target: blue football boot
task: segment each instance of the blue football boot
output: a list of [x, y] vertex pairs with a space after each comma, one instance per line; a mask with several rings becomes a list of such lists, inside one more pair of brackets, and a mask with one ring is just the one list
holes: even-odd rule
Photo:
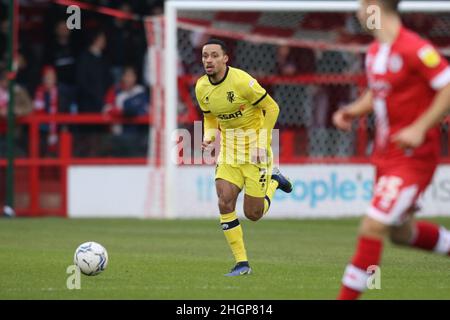
[[229, 277], [233, 276], [237, 276], [248, 275], [252, 272], [252, 269], [250, 267], [248, 262], [246, 261], [242, 261], [244, 262], [238, 262], [229, 273], [225, 274], [225, 276], [229, 276]]
[[289, 179], [283, 175], [277, 167], [274, 167], [272, 173], [272, 179], [278, 181], [278, 185], [277, 189], [279, 189], [286, 193], [288, 193], [292, 192], [293, 188], [293, 186]]

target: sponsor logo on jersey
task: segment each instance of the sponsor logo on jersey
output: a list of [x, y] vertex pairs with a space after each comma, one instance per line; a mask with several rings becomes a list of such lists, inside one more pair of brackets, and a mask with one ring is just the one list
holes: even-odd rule
[[231, 103], [233, 103], [235, 100], [235, 96], [234, 91], [231, 91], [227, 92], [227, 100]]
[[235, 119], [240, 117], [244, 115], [243, 114], [241, 110], [238, 111], [233, 113], [225, 114], [219, 114], [217, 117], [222, 120], [226, 120]]
[[426, 66], [430, 68], [433, 68], [438, 66], [440, 62], [440, 55], [432, 46], [428, 45], [422, 48], [418, 51], [418, 55], [420, 59], [424, 64]]
[[385, 98], [387, 97], [391, 90], [391, 86], [388, 82], [381, 79], [376, 79], [372, 77], [369, 77], [369, 88], [374, 92], [375, 96], [381, 98]]

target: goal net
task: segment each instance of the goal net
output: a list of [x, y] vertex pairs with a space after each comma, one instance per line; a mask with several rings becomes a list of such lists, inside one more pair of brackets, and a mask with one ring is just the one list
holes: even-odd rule
[[[200, 148], [202, 115], [195, 99], [194, 87], [197, 79], [204, 74], [201, 59], [202, 44], [212, 37], [222, 39], [229, 46], [230, 65], [245, 70], [258, 80], [280, 106], [274, 150], [281, 165], [315, 164], [319, 174], [326, 164], [348, 163], [367, 163], [371, 150], [374, 131], [373, 120], [370, 116], [354, 124], [350, 133], [343, 133], [332, 126], [331, 118], [334, 111], [358, 97], [366, 87], [364, 68], [365, 50], [372, 39], [361, 27], [355, 15], [357, 1], [222, 1], [167, 1], [165, 11], [165, 20], [161, 27], [156, 27], [155, 21], [147, 21], [148, 34], [162, 35], [164, 30], [166, 41], [150, 47], [153, 61], [151, 73], [164, 64], [164, 68], [154, 82], [156, 100], [152, 107], [160, 116], [159, 136], [154, 134], [153, 144], [164, 143], [159, 169], [164, 185], [160, 188], [164, 196], [161, 207], [156, 209], [172, 217], [216, 215], [213, 167], [195, 165], [204, 162]], [[428, 1], [402, 2], [402, 18], [405, 25], [433, 42], [446, 57], [450, 58], [450, 7], [447, 3]], [[443, 139], [442, 156], [448, 156], [448, 123], [442, 125]], [[339, 207], [342, 212], [359, 210], [360, 203], [354, 202]], [[309, 192], [312, 198], [314, 190], [305, 186], [297, 197], [305, 196]], [[277, 209], [290, 216], [295, 216], [294, 210], [281, 206]], [[310, 208], [318, 205], [313, 198], [304, 202]], [[188, 139], [189, 143], [180, 151], [176, 144]], [[319, 212], [331, 212], [332, 208], [322, 208]], [[365, 171], [360, 174], [362, 180], [367, 175]], [[361, 198], [361, 203], [367, 200], [367, 195]], [[319, 193], [316, 198], [322, 196], [325, 191]]]

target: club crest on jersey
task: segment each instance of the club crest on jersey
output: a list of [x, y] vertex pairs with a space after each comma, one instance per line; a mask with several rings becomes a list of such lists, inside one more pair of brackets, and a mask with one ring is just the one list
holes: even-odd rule
[[389, 59], [388, 66], [389, 71], [393, 73], [396, 73], [400, 71], [403, 65], [403, 60], [401, 56], [397, 54], [393, 54]]
[[234, 91], [231, 91], [227, 92], [227, 100], [231, 103], [233, 103], [235, 100], [235, 96]]
[[438, 66], [440, 62], [440, 55], [432, 46], [428, 45], [420, 49], [418, 52], [419, 57], [421, 60], [425, 65], [426, 66], [430, 68], [433, 68]]

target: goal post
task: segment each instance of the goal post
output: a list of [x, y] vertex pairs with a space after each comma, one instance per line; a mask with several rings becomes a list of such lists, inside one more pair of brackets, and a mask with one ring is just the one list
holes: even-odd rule
[[[180, 177], [177, 173], [179, 167], [173, 159], [175, 147], [179, 99], [179, 85], [178, 81], [180, 53], [185, 49], [179, 47], [178, 33], [180, 26], [180, 13], [195, 13], [199, 14], [211, 12], [244, 12], [307, 13], [313, 12], [324, 13], [345, 13], [354, 14], [358, 7], [358, 1], [233, 1], [195, 1], [167, 0], [165, 4], [164, 17], [165, 15], [164, 29], [165, 35], [163, 61], [164, 65], [163, 71], [164, 77], [164, 150], [163, 154], [164, 186], [164, 217], [177, 217], [181, 204], [177, 199], [176, 192]], [[418, 13], [431, 13], [450, 12], [450, 2], [436, 1], [401, 1], [400, 6], [401, 12]], [[312, 81], [337, 85], [340, 80], [350, 83], [357, 83], [356, 79], [344, 77], [337, 79], [330, 78], [323, 80], [324, 76], [316, 76]], [[304, 45], [298, 39], [291, 40], [288, 35], [280, 38], [277, 43], [288, 43], [298, 47]], [[229, 38], [242, 40], [242, 36], [246, 36], [247, 40], [252, 38], [251, 31], [247, 30], [247, 34], [236, 32], [228, 32]], [[295, 80], [304, 87], [308, 86], [308, 77], [300, 77]], [[250, 44], [254, 41], [260, 43], [265, 42], [261, 37], [257, 38], [253, 36], [253, 40], [248, 40]], [[192, 30], [205, 30], [205, 26], [200, 24], [196, 26], [194, 25]], [[362, 53], [367, 46], [359, 45], [357, 52]], [[340, 50], [331, 43], [327, 50]], [[286, 94], [300, 94], [291, 90], [287, 89]], [[206, 28], [212, 32], [218, 32], [218, 29]], [[198, 56], [197, 64], [201, 65], [200, 56]], [[348, 44], [348, 50], [352, 51], [352, 45]], [[301, 90], [310, 90], [310, 88], [301, 88]], [[321, 50], [322, 44], [316, 47]], [[308, 46], [312, 43], [303, 42]], [[321, 39], [326, 42], [327, 38]]]
[[175, 200], [169, 196], [173, 191], [175, 187], [176, 162], [171, 161], [174, 147], [172, 137], [177, 127], [177, 108], [178, 98], [177, 75], [177, 45], [176, 41], [177, 37], [177, 6], [169, 2], [165, 2], [165, 25], [166, 27], [164, 64], [165, 68], [165, 76], [164, 80], [165, 86], [165, 128], [164, 135], [167, 142], [164, 146], [164, 156], [165, 176], [166, 182], [164, 191], [165, 193], [165, 205], [167, 217], [175, 216], [176, 209], [175, 204]]

